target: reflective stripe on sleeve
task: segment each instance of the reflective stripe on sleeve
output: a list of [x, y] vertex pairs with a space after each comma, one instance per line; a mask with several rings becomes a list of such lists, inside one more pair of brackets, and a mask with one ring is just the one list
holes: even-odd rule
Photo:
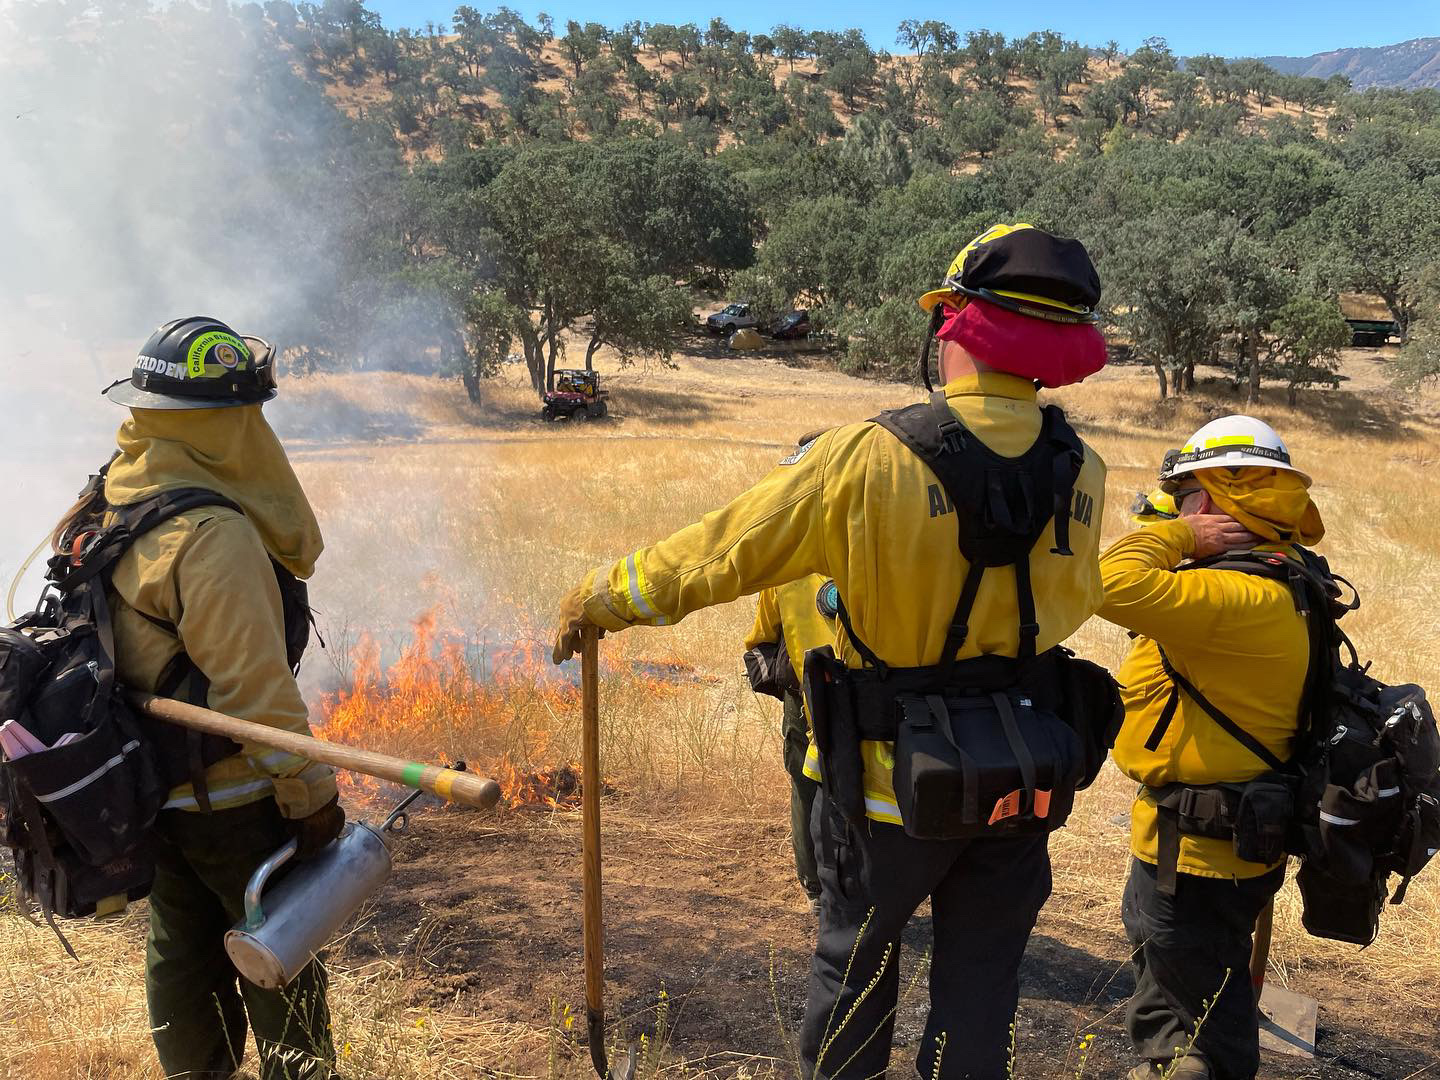
[[[261, 792], [274, 790], [270, 778], [263, 778], [242, 784], [210, 790], [209, 797], [212, 807], [218, 809], [226, 808], [223, 804], [230, 800]], [[198, 802], [193, 795], [181, 796], [169, 800], [163, 805], [162, 809], [198, 809]]]
[[308, 763], [309, 759], [299, 755], [283, 751], [272, 751], [263, 755], [246, 757], [254, 766], [261, 770], [272, 774], [276, 773], [281, 766], [303, 766]]
[[633, 608], [640, 617], [653, 621], [655, 625], [666, 625], [669, 621], [656, 610], [649, 601], [648, 592], [642, 571], [633, 553], [626, 558], [627, 583], [630, 602]]
[[803, 767], [804, 774], [810, 779], [817, 782], [821, 782], [823, 778], [818, 750], [813, 740], [808, 746]]
[[876, 797], [867, 793], [865, 797], [866, 817], [870, 819], [897, 825], [903, 825], [898, 804], [890, 800]]
[[[899, 825], [903, 824], [898, 805], [893, 799], [866, 792], [864, 798], [867, 818], [886, 823]], [[823, 778], [820, 759], [817, 747], [812, 740], [807, 750], [803, 771], [805, 776], [818, 783], [823, 782]]]

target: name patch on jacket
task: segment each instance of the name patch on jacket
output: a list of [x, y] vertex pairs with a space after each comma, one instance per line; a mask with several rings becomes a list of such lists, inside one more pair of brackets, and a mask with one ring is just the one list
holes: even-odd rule
[[[1093, 496], [1077, 488], [1073, 493], [1072, 520], [1089, 528], [1092, 524], [1095, 502]], [[934, 518], [953, 513], [955, 508], [947, 493], [941, 485], [931, 483], [928, 487], [929, 517]]]
[[810, 450], [815, 444], [818, 439], [814, 439], [801, 445], [789, 455], [779, 461], [778, 465], [792, 465], [800, 461]]
[[948, 495], [941, 485], [931, 483], [928, 487], [929, 509], [930, 518], [933, 518], [954, 512], [955, 508]]

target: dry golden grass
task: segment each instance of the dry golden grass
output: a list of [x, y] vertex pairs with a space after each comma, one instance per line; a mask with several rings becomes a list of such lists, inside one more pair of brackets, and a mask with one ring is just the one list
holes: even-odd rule
[[[522, 771], [572, 761], [579, 755], [572, 683], [548, 670], [542, 656], [556, 599], [584, 572], [689, 522], [751, 485], [805, 431], [855, 420], [915, 398], [915, 390], [747, 358], [681, 357], [678, 371], [618, 369], [602, 354], [615, 417], [605, 424], [543, 424], [517, 370], [487, 385], [483, 406], [471, 407], [458, 386], [393, 375], [316, 379], [288, 385], [278, 417], [330, 544], [314, 592], [336, 671], [311, 661], [316, 702], [355, 672], [351, 651], [368, 633], [388, 664], [410, 640], [410, 620], [436, 610], [438, 639], [508, 679], [482, 701], [466, 683], [439, 684], [429, 703], [347, 736], [416, 758], [463, 756], [488, 769], [505, 759]], [[1404, 399], [1380, 388], [1361, 357], [1352, 357], [1350, 390], [1305, 396], [1299, 409], [1260, 407], [1315, 476], [1315, 493], [1330, 530], [1322, 549], [1368, 601], [1346, 625], [1381, 675], [1440, 687], [1440, 575], [1439, 492], [1430, 481], [1440, 454], [1433, 400]], [[745, 685], [738, 654], [754, 608], [743, 602], [693, 615], [676, 628], [632, 630], [604, 642], [605, 770], [633, 813], [786, 814], [775, 711]], [[72, 929], [82, 964], [67, 961], [47, 932], [11, 914], [0, 916], [0, 1076], [157, 1078], [144, 1018], [140, 914], [114, 923]], [[349, 1076], [413, 1080], [484, 1075], [497, 1061], [544, 1060], [553, 1032], [410, 1006], [395, 966], [378, 962], [335, 974], [337, 1029]], [[1433, 870], [1414, 884], [1406, 905], [1386, 911], [1379, 942], [1363, 952], [1304, 936], [1293, 886], [1281, 894], [1273, 955], [1278, 979], [1318, 968], [1350, 975], [1355, 998], [1382, 1011], [1433, 990], [1440, 941], [1440, 874]], [[1158, 407], [1148, 372], [1121, 368], [1057, 395], [1110, 466], [1105, 527], [1110, 538], [1128, 527], [1125, 510], [1135, 490], [1149, 487], [1161, 454], [1206, 420], [1238, 406], [1212, 393]], [[1128, 854], [1127, 832], [1114, 822], [1128, 807], [1134, 785], [1109, 768], [1053, 842], [1056, 888], [1045, 917], [1084, 943], [1115, 922]], [[1127, 643], [1120, 629], [1092, 620], [1074, 642], [1083, 653], [1115, 666]], [[585, 1064], [566, 1050], [551, 1071], [581, 1075]]]

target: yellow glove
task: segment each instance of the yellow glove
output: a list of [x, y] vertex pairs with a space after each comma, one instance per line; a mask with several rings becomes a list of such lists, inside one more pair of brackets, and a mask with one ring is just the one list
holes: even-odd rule
[[[582, 630], [587, 626], [594, 625], [585, 615], [585, 599], [592, 594], [596, 573], [592, 571], [581, 584], [572, 589], [562, 600], [558, 615], [558, 627], [551, 660], [557, 665], [572, 657], [579, 648]], [[602, 628], [599, 633], [603, 638], [604, 632]]]

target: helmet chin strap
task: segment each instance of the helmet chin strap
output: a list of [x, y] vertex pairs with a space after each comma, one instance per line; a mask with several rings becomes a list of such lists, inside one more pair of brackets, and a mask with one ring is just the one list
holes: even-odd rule
[[922, 378], [926, 390], [933, 393], [934, 389], [929, 372], [929, 360], [933, 341], [945, 318], [945, 305], [937, 304], [931, 311], [930, 318], [919, 359], [919, 365]]

